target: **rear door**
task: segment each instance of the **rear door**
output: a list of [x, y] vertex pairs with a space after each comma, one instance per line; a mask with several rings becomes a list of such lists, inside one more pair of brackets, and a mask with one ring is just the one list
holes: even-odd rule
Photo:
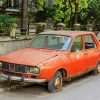
[[92, 34], [87, 34], [89, 35], [84, 35], [84, 39], [85, 49], [84, 54], [85, 52], [85, 58], [86, 66], [87, 66], [86, 70], [94, 69], [95, 68], [97, 63], [98, 63], [99, 55], [99, 51], [95, 42], [93, 38]]

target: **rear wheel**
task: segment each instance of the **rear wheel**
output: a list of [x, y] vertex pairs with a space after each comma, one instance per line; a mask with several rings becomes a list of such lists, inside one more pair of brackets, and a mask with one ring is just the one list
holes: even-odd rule
[[98, 63], [94, 72], [95, 74], [95, 75], [100, 73], [100, 63]]
[[52, 93], [61, 91], [63, 82], [63, 80], [61, 72], [58, 71], [54, 76], [48, 83], [48, 88], [49, 92], [51, 92]]

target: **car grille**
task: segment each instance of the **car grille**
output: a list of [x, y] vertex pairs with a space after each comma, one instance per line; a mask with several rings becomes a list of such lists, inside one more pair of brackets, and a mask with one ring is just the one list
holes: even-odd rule
[[4, 70], [5, 70], [13, 72], [26, 73], [27, 66], [23, 65], [10, 63], [4, 62], [3, 61], [2, 68]]

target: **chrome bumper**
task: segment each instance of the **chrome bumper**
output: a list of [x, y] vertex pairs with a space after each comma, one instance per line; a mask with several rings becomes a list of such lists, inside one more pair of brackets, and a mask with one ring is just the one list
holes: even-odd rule
[[41, 83], [46, 82], [46, 79], [33, 79], [20, 77], [13, 76], [2, 74], [0, 74], [0, 76], [10, 81], [20, 81], [33, 83]]

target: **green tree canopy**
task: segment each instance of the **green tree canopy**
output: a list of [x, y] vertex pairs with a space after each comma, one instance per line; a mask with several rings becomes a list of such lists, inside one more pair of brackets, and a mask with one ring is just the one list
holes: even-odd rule
[[86, 2], [89, 0], [54, 0], [53, 4], [54, 2], [54, 4], [50, 6], [47, 6], [47, 0], [37, 0], [38, 4], [38, 6], [39, 10], [43, 11], [48, 15], [53, 18], [55, 22], [63, 22], [67, 25], [65, 26], [68, 26], [70, 21], [72, 21], [72, 19], [70, 18], [74, 17], [75, 11], [75, 5], [77, 2], [78, 6], [77, 13], [78, 11], [78, 13], [82, 11], [80, 10], [87, 8], [88, 7], [88, 3]]

